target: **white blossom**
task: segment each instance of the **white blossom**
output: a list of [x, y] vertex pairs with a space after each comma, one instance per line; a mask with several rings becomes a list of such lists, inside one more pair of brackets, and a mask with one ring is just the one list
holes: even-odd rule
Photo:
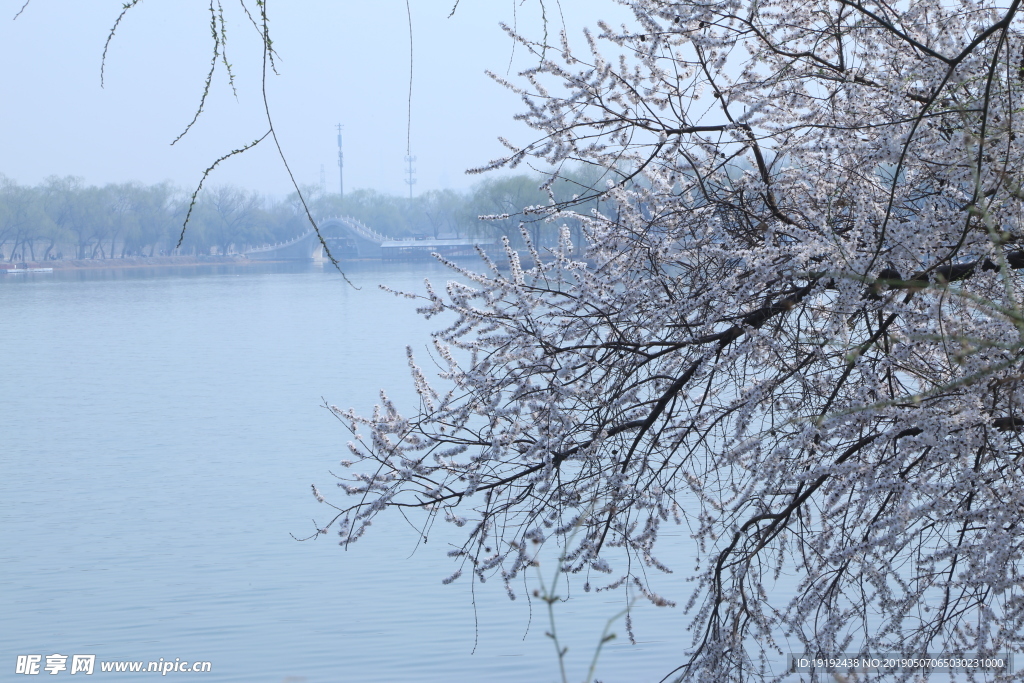
[[[556, 169], [572, 161], [601, 169], [602, 179], [574, 201], [600, 200], [599, 211], [574, 213], [572, 203], [529, 208], [554, 223], [558, 237], [548, 252], [524, 229], [527, 256], [505, 243], [505, 262], [461, 269], [442, 295], [429, 288], [424, 315], [451, 314], [454, 322], [436, 333], [443, 387], [434, 387], [408, 355], [420, 405], [407, 417], [384, 395], [371, 417], [331, 408], [350, 427], [367, 431], [349, 446], [359, 459], [343, 483], [353, 499], [340, 526], [344, 544], [358, 539], [374, 515], [400, 503], [461, 526], [464, 543], [453, 556], [480, 582], [500, 572], [505, 584], [536, 561], [535, 546], [560, 544], [565, 572], [619, 577], [596, 590], [633, 590], [657, 605], [676, 608], [695, 640], [676, 674], [687, 680], [749, 680], [764, 656], [787, 642], [791, 652], [1024, 652], [1024, 441], [1024, 317], [1022, 310], [1024, 143], [1024, 31], [1016, 3], [910, 0], [897, 8], [847, 0], [811, 3], [633, 0], [634, 24], [586, 33], [586, 53], [573, 52], [567, 39], [548, 47], [509, 32], [544, 58], [515, 84], [527, 107], [519, 118], [537, 132], [537, 142], [516, 146], [489, 167], [514, 167], [528, 158]], [[647, 566], [668, 572], [661, 524], [684, 524], [696, 543], [692, 594], [666, 597], [654, 592]], [[575, 253], [560, 220], [582, 224], [585, 254]], [[796, 593], [774, 589], [790, 576]]]

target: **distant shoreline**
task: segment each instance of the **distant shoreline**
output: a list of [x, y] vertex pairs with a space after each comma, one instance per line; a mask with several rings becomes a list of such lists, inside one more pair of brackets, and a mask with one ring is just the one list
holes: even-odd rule
[[[330, 267], [330, 261], [283, 259], [251, 259], [241, 255], [228, 256], [169, 256], [135, 257], [104, 259], [66, 259], [39, 261], [0, 262], [0, 276], [5, 275], [5, 271], [17, 269], [52, 268], [54, 272], [82, 272], [89, 271], [202, 266], [240, 266], [244, 267], [263, 266], [270, 264], [311, 264], [320, 263]], [[359, 258], [340, 261], [342, 267], [347, 263], [367, 262], [380, 263], [398, 263], [398, 261], [387, 261], [376, 258]], [[435, 262], [434, 259], [417, 259], [403, 262], [407, 264], [429, 262]], [[521, 261], [522, 268], [532, 268], [532, 259], [526, 258]], [[495, 263], [501, 271], [507, 269], [508, 265], [499, 260]], [[592, 261], [587, 260], [588, 265], [593, 265]]]
[[16, 268], [51, 268], [55, 271], [148, 268], [179, 267], [184, 266], [257, 265], [289, 262], [258, 259], [249, 259], [243, 256], [156, 256], [152, 257], [134, 257], [110, 259], [90, 259], [74, 260], [68, 259], [41, 261], [5, 262], [0, 265], [0, 270], [10, 270]]

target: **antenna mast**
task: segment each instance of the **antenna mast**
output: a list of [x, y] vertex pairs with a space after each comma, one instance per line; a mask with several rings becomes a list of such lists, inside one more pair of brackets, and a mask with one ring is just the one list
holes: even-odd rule
[[343, 126], [340, 123], [336, 125], [337, 133], [338, 158], [339, 174], [339, 191], [342, 198], [344, 197], [343, 166], [343, 158], [342, 131]]
[[407, 107], [407, 147], [405, 159], [407, 163], [407, 177], [405, 180], [409, 187], [409, 199], [412, 200], [413, 196], [413, 186], [415, 183], [413, 162], [416, 162], [416, 157], [411, 155], [411, 115], [413, 84], [413, 39], [411, 11], [411, 6], [409, 0], [406, 0], [406, 4], [409, 32], [409, 85]]
[[417, 182], [414, 176], [415, 170], [413, 163], [418, 159], [414, 156], [408, 155], [404, 158], [407, 163], [407, 169], [406, 171], [407, 177], [405, 181], [409, 186], [409, 195], [410, 201], [413, 197], [413, 185]]

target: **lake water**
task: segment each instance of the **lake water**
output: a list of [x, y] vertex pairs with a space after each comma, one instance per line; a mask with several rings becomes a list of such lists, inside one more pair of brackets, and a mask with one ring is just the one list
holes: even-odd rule
[[[382, 386], [405, 407], [413, 406], [404, 350], [408, 343], [423, 354], [436, 325], [415, 315], [416, 302], [379, 291], [377, 283], [419, 292], [425, 277], [442, 284], [449, 273], [437, 265], [350, 264], [346, 272], [363, 289], [354, 291], [330, 268], [273, 265], [152, 271], [132, 270], [0, 276], [0, 649], [0, 680], [21, 679], [13, 675], [18, 654], [95, 654], [100, 661], [210, 661], [204, 681], [438, 681], [557, 681], [559, 676], [542, 604], [508, 600], [499, 581], [476, 586], [475, 601], [468, 580], [441, 585], [454, 568], [441, 534], [417, 548], [417, 535], [398, 518], [378, 523], [347, 552], [329, 536], [301, 544], [291, 537], [308, 535], [331, 511], [311, 497], [311, 483], [339, 501], [329, 470], [337, 470], [350, 434], [321, 406], [324, 401], [369, 412]], [[637, 604], [633, 616], [638, 645], [628, 644], [621, 621], [598, 666], [598, 679], [610, 681], [657, 681], [677, 664], [690, 639], [681, 610]], [[557, 611], [559, 633], [570, 647], [570, 678], [579, 681], [606, 620], [624, 606], [625, 595], [575, 592]], [[678, 573], [656, 584], [663, 594], [686, 602], [686, 531], [679, 530]], [[131, 680], [130, 673], [101, 673], [98, 668], [91, 680]]]

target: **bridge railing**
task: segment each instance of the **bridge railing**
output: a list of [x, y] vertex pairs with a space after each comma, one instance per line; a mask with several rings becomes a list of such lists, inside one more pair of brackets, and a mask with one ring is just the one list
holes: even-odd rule
[[293, 245], [305, 239], [315, 232], [312, 228], [301, 235], [285, 242], [279, 242], [272, 244], [264, 245], [257, 247], [253, 247], [245, 251], [244, 253], [250, 253], [272, 251], [276, 249], [288, 247]]
[[[320, 225], [335, 221], [343, 224], [354, 233], [362, 238], [379, 245], [387, 241], [395, 241], [391, 238], [369, 227], [354, 217], [344, 216], [332, 216], [319, 221]], [[249, 248], [243, 253], [261, 253], [289, 247], [315, 234], [315, 230], [311, 229], [290, 240]]]
[[325, 223], [331, 221], [337, 221], [346, 224], [351, 230], [365, 239], [379, 244], [385, 241], [391, 240], [391, 238], [367, 226], [356, 218], [345, 216], [332, 216], [320, 222]]

